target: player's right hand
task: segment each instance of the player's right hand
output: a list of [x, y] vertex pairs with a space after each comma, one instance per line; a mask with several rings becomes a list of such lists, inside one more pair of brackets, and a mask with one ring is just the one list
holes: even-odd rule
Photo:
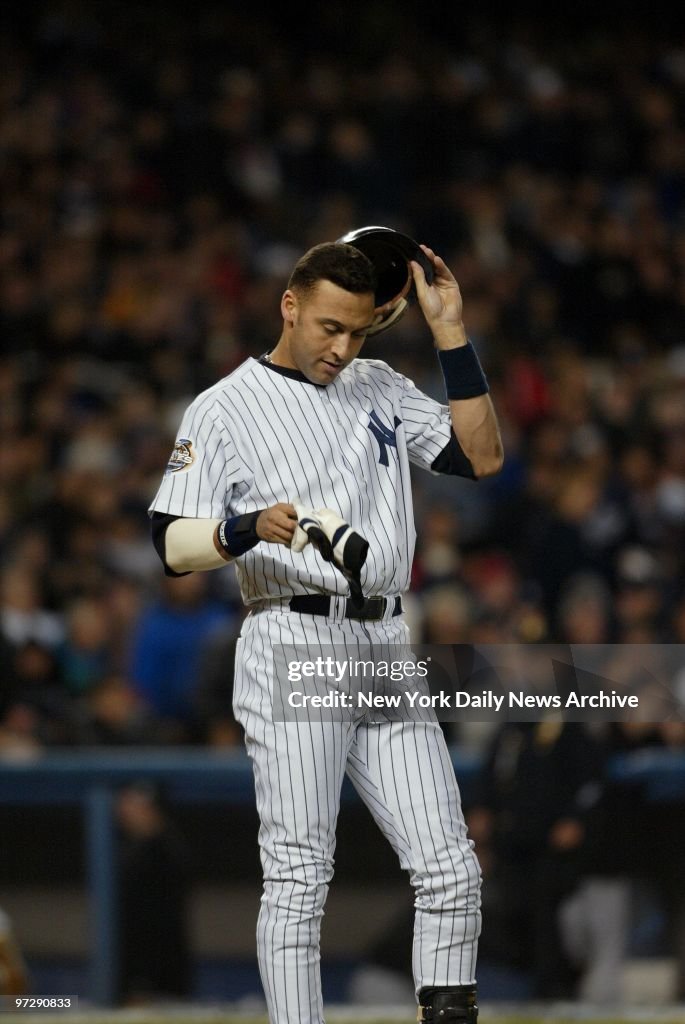
[[466, 337], [463, 321], [463, 302], [459, 286], [453, 274], [442, 258], [425, 245], [419, 246], [433, 265], [434, 274], [432, 283], [428, 285], [423, 269], [417, 261], [410, 262], [414, 283], [419, 304], [438, 348], [444, 347], [449, 348], [454, 347], [455, 339], [459, 345], [465, 343]]
[[256, 520], [256, 532], [260, 539], [268, 542], [281, 544], [290, 547], [297, 523], [297, 515], [293, 504], [279, 503], [262, 511]]

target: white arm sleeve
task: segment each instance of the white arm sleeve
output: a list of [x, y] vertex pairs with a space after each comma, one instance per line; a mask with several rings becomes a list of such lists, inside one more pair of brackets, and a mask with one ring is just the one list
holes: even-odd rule
[[167, 527], [165, 535], [165, 549], [166, 563], [173, 571], [178, 573], [208, 570], [218, 568], [233, 560], [215, 539], [216, 530], [223, 520], [219, 519], [178, 518]]

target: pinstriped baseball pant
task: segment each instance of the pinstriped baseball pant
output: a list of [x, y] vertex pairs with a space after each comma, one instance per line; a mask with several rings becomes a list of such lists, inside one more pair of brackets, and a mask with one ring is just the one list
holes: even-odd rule
[[258, 960], [271, 1024], [318, 1024], [323, 1021], [319, 943], [321, 919], [331, 878], [341, 787], [345, 771], [408, 872], [415, 895], [413, 966], [415, 987], [473, 984], [480, 924], [480, 870], [464, 825], [459, 793], [442, 730], [436, 721], [390, 721], [373, 724], [358, 721], [273, 721], [270, 653], [277, 644], [297, 644], [313, 656], [325, 645], [343, 646], [352, 655], [360, 644], [408, 644], [408, 630], [401, 617], [369, 622], [297, 614], [281, 608], [270, 607], [247, 616], [237, 647], [234, 710], [245, 731], [247, 749], [254, 769], [264, 887], [257, 927]]

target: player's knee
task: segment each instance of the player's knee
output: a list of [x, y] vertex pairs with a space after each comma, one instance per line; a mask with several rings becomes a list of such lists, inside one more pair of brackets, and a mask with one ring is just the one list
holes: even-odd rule
[[466, 899], [449, 899], [442, 901], [434, 895], [429, 900], [418, 895], [415, 901], [415, 911], [417, 915], [426, 915], [430, 917], [445, 915], [453, 922], [455, 934], [460, 935], [460, 942], [464, 944], [475, 943], [480, 936], [482, 924], [482, 915], [480, 907], [480, 899], [477, 895]]
[[262, 898], [263, 907], [282, 916], [294, 914], [300, 920], [321, 917], [328, 893], [329, 884], [319, 879], [316, 874], [299, 871], [293, 871], [289, 876], [269, 878], [265, 880]]
[[303, 846], [298, 847], [279, 842], [264, 851], [263, 865], [265, 878], [288, 882], [293, 880], [302, 885], [321, 884], [330, 884], [334, 871], [333, 858], [324, 850]]
[[453, 866], [432, 874], [422, 874], [412, 877], [412, 883], [415, 888], [415, 904], [417, 908], [426, 910], [470, 914], [479, 910], [481, 899], [481, 873], [475, 860], [471, 863], [461, 862], [457, 871]]

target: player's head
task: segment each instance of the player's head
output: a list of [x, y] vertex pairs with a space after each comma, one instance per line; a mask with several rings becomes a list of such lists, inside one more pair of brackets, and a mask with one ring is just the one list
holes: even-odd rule
[[373, 266], [366, 256], [352, 246], [341, 243], [323, 243], [307, 251], [295, 265], [281, 302], [284, 330], [274, 354], [282, 364], [297, 369], [313, 382], [319, 384], [329, 384], [347, 364], [358, 355], [374, 319], [374, 294], [376, 279]]
[[316, 245], [303, 254], [294, 267], [288, 283], [288, 289], [304, 293], [313, 289], [319, 281], [326, 280], [354, 294], [374, 293], [377, 283], [376, 272], [373, 265], [367, 256], [358, 249], [345, 243], [328, 242]]

